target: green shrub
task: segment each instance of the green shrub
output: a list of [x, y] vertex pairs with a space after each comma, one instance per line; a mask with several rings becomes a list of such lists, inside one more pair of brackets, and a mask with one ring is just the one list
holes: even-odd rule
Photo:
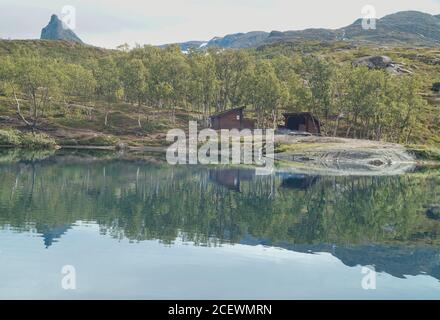
[[15, 146], [19, 146], [21, 143], [21, 133], [17, 130], [0, 130], [0, 145]]
[[23, 133], [17, 130], [11, 129], [7, 129], [3, 130], [0, 130], [0, 145], [5, 145], [10, 146], [21, 147], [29, 149], [48, 149], [55, 148], [57, 145], [55, 140], [47, 135], [43, 133]]
[[30, 149], [48, 149], [55, 148], [57, 145], [55, 140], [47, 135], [43, 133], [23, 133], [22, 136], [21, 146]]

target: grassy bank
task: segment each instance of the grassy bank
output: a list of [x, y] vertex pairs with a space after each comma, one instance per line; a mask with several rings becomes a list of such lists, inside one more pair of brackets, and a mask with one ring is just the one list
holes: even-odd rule
[[0, 132], [0, 146], [12, 147], [16, 147], [28, 149], [54, 149], [58, 147], [56, 140], [46, 134], [42, 133], [25, 132], [21, 132], [17, 130], [11, 129], [2, 129]]

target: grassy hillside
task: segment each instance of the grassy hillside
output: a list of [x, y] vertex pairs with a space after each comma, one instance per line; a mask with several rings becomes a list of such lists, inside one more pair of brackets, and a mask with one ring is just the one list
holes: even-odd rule
[[24, 50], [36, 52], [43, 56], [61, 59], [71, 62], [76, 62], [80, 63], [92, 58], [98, 58], [112, 54], [115, 50], [110, 50], [83, 44], [60, 40], [0, 40], [0, 55], [7, 55], [19, 50]]
[[340, 29], [343, 33], [345, 39], [353, 41], [359, 41], [370, 42], [383, 45], [387, 45], [391, 44], [405, 46], [429, 46], [434, 47], [440, 45], [440, 19], [435, 16], [425, 13], [414, 11], [405, 11], [389, 15], [377, 20], [376, 29], [364, 30], [361, 25], [363, 20], [356, 21], [353, 25]]
[[[155, 108], [146, 106], [142, 108], [143, 116], [141, 117], [142, 127], [138, 127], [138, 107], [128, 103], [113, 103], [98, 101], [91, 101], [87, 103], [80, 101], [78, 105], [71, 104], [70, 110], [62, 109], [50, 113], [43, 118], [36, 129], [55, 139], [58, 145], [80, 146], [84, 145], [113, 146], [120, 142], [124, 142], [131, 146], [159, 146], [167, 144], [165, 137], [167, 130], [177, 128], [187, 129], [189, 120], [199, 120], [202, 115], [181, 109], [175, 111], [175, 122], [171, 121], [171, 112], [167, 110], [159, 110]], [[13, 105], [7, 97], [0, 97], [0, 129], [13, 129], [25, 132], [30, 132], [29, 128], [18, 119]], [[29, 108], [27, 101], [22, 101], [24, 109]], [[107, 115], [107, 125], [104, 124]]]

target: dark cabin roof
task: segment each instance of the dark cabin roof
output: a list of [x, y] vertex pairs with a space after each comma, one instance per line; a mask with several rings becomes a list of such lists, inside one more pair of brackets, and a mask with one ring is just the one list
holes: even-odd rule
[[216, 118], [221, 117], [233, 112], [241, 111], [246, 108], [244, 107], [237, 107], [237, 108], [226, 110], [216, 114], [210, 116], [210, 118]]
[[319, 118], [315, 116], [310, 112], [295, 112], [291, 113], [283, 113], [283, 115], [286, 119], [287, 117], [304, 116], [309, 116], [313, 118], [316, 122], [320, 123], [320, 122]]

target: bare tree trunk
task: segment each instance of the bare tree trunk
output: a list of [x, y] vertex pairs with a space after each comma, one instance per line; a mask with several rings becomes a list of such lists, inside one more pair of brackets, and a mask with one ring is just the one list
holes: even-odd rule
[[273, 123], [273, 127], [276, 131], [277, 127], [277, 111], [275, 108], [274, 110], [272, 110]]
[[141, 119], [141, 102], [139, 97], [138, 102], [138, 127], [141, 128], [142, 128]]
[[106, 127], [108, 123], [108, 119], [109, 111], [106, 111], [104, 122], [104, 124]]
[[377, 129], [376, 136], [376, 140], [379, 141], [381, 140], [382, 132], [382, 128], [380, 124], [379, 124]]
[[352, 128], [353, 125], [350, 125], [347, 130], [346, 133], [346, 137], [348, 138], [350, 134], [350, 132]]
[[16, 95], [15, 89], [13, 87], [13, 93], [16, 104], [16, 112], [18, 116], [27, 126], [31, 127], [33, 125], [28, 121], [24, 117], [21, 112], [20, 103]]
[[334, 127], [333, 137], [336, 137], [337, 135], [337, 134], [339, 127], [339, 115], [336, 120], [335, 129]]
[[34, 93], [33, 91], [32, 95], [33, 99], [33, 117], [32, 130], [34, 130], [36, 126], [37, 122], [38, 114], [38, 104], [35, 91]]
[[409, 131], [407, 136], [406, 139], [405, 143], [408, 144], [409, 142], [409, 140], [412, 134], [412, 127]]

